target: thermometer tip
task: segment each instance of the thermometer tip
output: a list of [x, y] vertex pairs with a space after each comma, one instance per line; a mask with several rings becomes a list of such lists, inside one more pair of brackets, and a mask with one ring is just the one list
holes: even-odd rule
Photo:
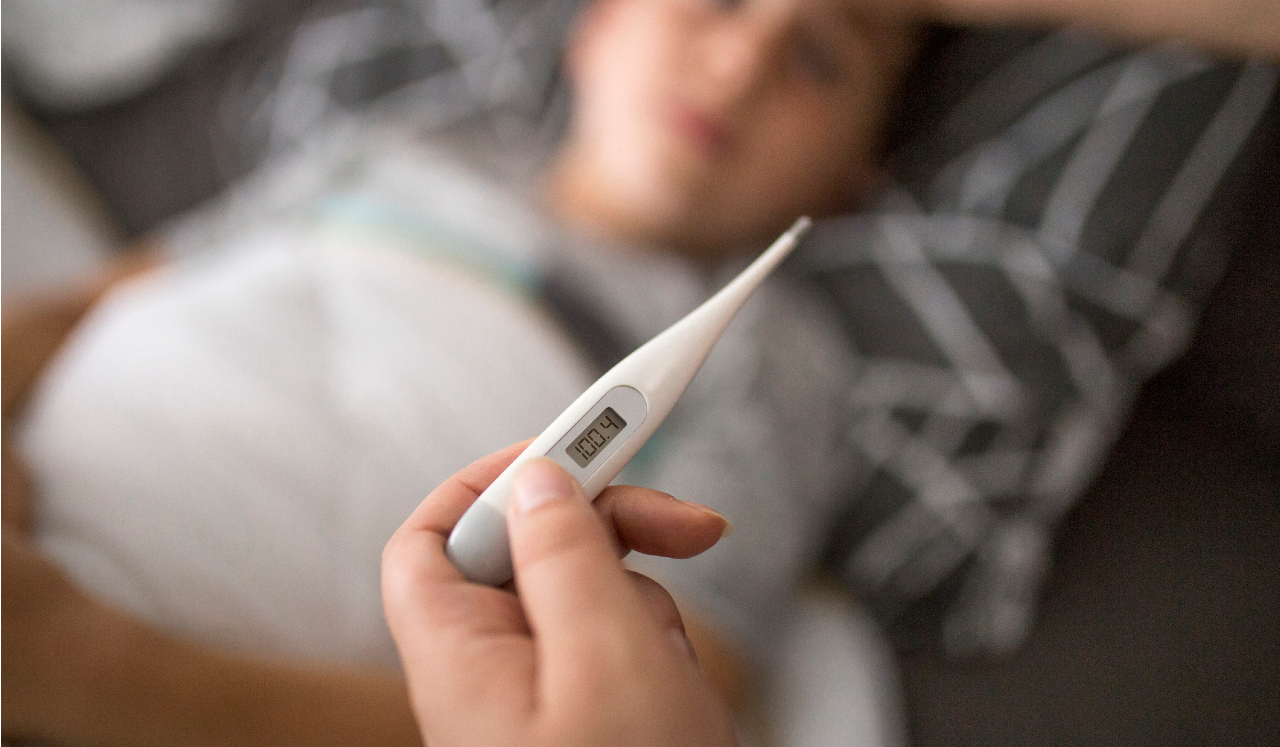
[[786, 235], [793, 240], [799, 240], [809, 229], [812, 225], [812, 220], [807, 216], [802, 216], [787, 230]]

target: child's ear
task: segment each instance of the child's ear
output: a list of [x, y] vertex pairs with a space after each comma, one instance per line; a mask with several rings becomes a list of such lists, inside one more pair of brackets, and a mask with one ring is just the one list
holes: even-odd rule
[[563, 57], [565, 70], [571, 81], [577, 81], [582, 74], [582, 67], [592, 45], [601, 43], [600, 38], [609, 24], [616, 9], [620, 4], [620, 0], [585, 0], [573, 21], [567, 34]]

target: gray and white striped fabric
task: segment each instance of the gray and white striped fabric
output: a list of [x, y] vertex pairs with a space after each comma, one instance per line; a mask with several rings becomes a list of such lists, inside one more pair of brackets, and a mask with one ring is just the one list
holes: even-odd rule
[[939, 54], [939, 63], [971, 72], [974, 56], [1003, 60], [975, 81], [942, 80], [928, 104], [951, 103], [897, 153], [899, 185], [874, 211], [821, 225], [801, 261], [842, 312], [860, 367], [846, 398], [849, 443], [868, 466], [863, 483], [849, 486], [845, 514], [826, 557], [837, 573], [876, 607], [908, 646], [938, 639], [956, 654], [1009, 651], [1024, 641], [1047, 566], [1053, 525], [1095, 476], [1142, 382], [1181, 353], [1189, 341], [1200, 306], [1224, 264], [1230, 235], [1201, 219], [1250, 137], [1276, 136], [1254, 130], [1273, 99], [1278, 70], [1266, 64], [1227, 65], [1171, 46], [1125, 52], [1070, 31], [1040, 37], [996, 32], [965, 35]]
[[554, 114], [565, 93], [560, 73], [560, 49], [580, 0], [371, 0], [342, 3], [309, 17], [294, 30], [288, 44], [270, 60], [250, 62], [223, 97], [223, 117], [217, 132], [224, 169], [233, 174], [245, 172], [267, 160], [292, 154], [320, 133], [356, 132], [370, 123], [390, 119], [431, 131], [481, 116], [489, 127], [515, 120], [524, 139], [544, 123], [550, 131], [539, 139], [553, 138], [562, 119]]

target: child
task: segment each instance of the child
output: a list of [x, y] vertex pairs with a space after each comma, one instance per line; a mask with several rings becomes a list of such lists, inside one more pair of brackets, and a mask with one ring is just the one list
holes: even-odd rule
[[[37, 545], [92, 593], [179, 637], [247, 653], [225, 678], [190, 676], [186, 692], [140, 689], [149, 700], [211, 708], [225, 734], [246, 741], [272, 721], [254, 714], [280, 703], [315, 703], [289, 711], [314, 732], [284, 729], [301, 742], [341, 721], [347, 734], [404, 716], [402, 697], [360, 668], [395, 662], [377, 599], [377, 559], [382, 543], [424, 493], [469, 460], [542, 429], [605, 364], [678, 318], [741, 266], [737, 251], [760, 247], [801, 213], [819, 215], [855, 204], [872, 187], [889, 94], [913, 52], [912, 28], [861, 9], [858, 0], [596, 0], [581, 14], [565, 57], [576, 97], [566, 136], [532, 185], [509, 173], [483, 173], [413, 136], [368, 132], [356, 148], [339, 143], [247, 189], [168, 236], [171, 251], [204, 255], [123, 288], [91, 315], [42, 384], [21, 439], [39, 497], [33, 504]], [[806, 530], [827, 513], [838, 481], [833, 404], [849, 371], [831, 321], [797, 287], [770, 283], [729, 335], [630, 477], [734, 514], [737, 535], [681, 574], [663, 575], [718, 632], [700, 643], [708, 672], [719, 658], [763, 644], [788, 590], [819, 548], [805, 546]], [[342, 667], [319, 690], [304, 667], [275, 668], [252, 655], [317, 659]], [[207, 698], [200, 688], [227, 681], [271, 684], [240, 688], [272, 697], [238, 703]], [[115, 672], [174, 653], [134, 648], [114, 653]], [[128, 711], [106, 711], [133, 740], [147, 735]], [[102, 702], [110, 702], [111, 675], [96, 685]], [[75, 730], [32, 733], [75, 742]], [[471, 142], [493, 160], [492, 144]]]

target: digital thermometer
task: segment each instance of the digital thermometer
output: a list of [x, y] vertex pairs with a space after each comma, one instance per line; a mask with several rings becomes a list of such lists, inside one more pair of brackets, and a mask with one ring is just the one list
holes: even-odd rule
[[594, 500], [648, 440], [675, 405], [732, 319], [759, 284], [794, 248], [812, 221], [803, 216], [738, 276], [692, 312], [623, 359], [585, 391], [480, 495], [451, 532], [445, 549], [449, 558], [468, 580], [498, 586], [512, 579], [513, 573], [505, 518], [514, 474], [526, 460], [549, 457], [577, 479], [589, 500]]

